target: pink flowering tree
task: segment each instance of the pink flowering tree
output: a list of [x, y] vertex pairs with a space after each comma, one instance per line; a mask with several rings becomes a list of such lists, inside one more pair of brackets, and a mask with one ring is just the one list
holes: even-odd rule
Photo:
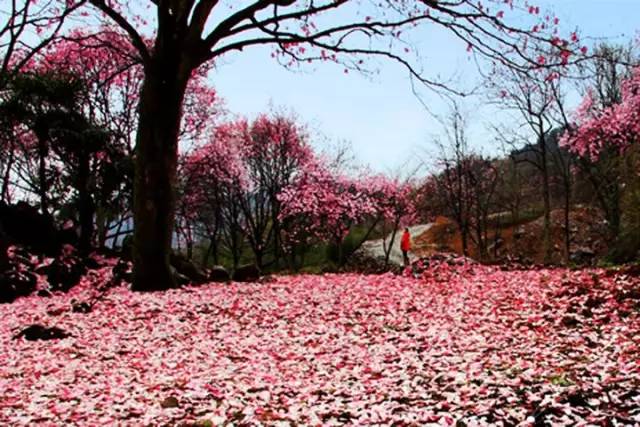
[[[312, 167], [299, 179], [283, 190], [278, 197], [282, 204], [281, 220], [286, 229], [286, 244], [293, 261], [297, 251], [300, 256], [313, 244], [321, 242], [328, 242], [335, 246], [337, 253], [337, 263], [342, 266], [381, 223], [390, 219], [394, 216], [390, 193], [394, 187], [381, 177], [365, 177], [355, 178], [331, 171], [321, 163]], [[353, 227], [359, 225], [364, 227], [363, 236], [350, 247], [346, 253], [343, 243]]]
[[576, 112], [575, 117], [576, 122], [572, 130], [566, 133], [562, 142], [571, 150], [580, 156], [595, 160], [610, 146], [622, 153], [640, 140], [640, 67], [634, 70], [632, 75], [621, 84], [621, 97], [620, 102], [600, 109], [594, 99], [594, 94], [592, 90], [588, 91]]
[[413, 31], [424, 26], [440, 28], [451, 33], [473, 54], [522, 69], [540, 66], [538, 56], [531, 57], [521, 46], [531, 40], [546, 42], [552, 49], [552, 54], [545, 57], [545, 66], [563, 63], [563, 48], [552, 42], [558, 20], [550, 16], [542, 16], [539, 8], [524, 1], [500, 0], [445, 2], [428, 1], [414, 2], [391, 0], [375, 3], [356, 0], [309, 2], [289, 0], [260, 0], [237, 2], [198, 0], [183, 2], [150, 2], [145, 9], [123, 1], [91, 0], [65, 3], [78, 5], [88, 24], [103, 20], [117, 25], [127, 37], [143, 65], [144, 79], [141, 91], [135, 162], [136, 176], [134, 194], [134, 287], [141, 290], [169, 288], [174, 284], [169, 265], [175, 204], [174, 188], [178, 159], [178, 143], [186, 89], [196, 70], [228, 54], [256, 46], [273, 47], [273, 57], [288, 67], [317, 61], [340, 64], [346, 72], [366, 70], [368, 57], [387, 59], [403, 66], [413, 78], [433, 88], [446, 89], [446, 84], [423, 73], [418, 53], [409, 43]]
[[247, 239], [253, 251], [257, 265], [262, 268], [267, 249], [272, 248], [273, 261], [277, 265], [281, 258], [282, 230], [279, 217], [282, 206], [278, 197], [282, 190], [296, 180], [314, 160], [314, 155], [308, 141], [308, 137], [304, 128], [297, 122], [297, 118], [280, 113], [272, 113], [259, 115], [252, 123], [244, 127], [241, 142], [241, 153], [249, 185], [242, 198], [243, 211], [247, 221]]
[[213, 256], [214, 263], [218, 265], [222, 241], [231, 256], [235, 268], [239, 264], [245, 238], [245, 221], [241, 202], [243, 195], [247, 188], [247, 178], [240, 147], [246, 128], [246, 121], [238, 121], [221, 124], [217, 127], [208, 143], [185, 154], [181, 160], [177, 232], [186, 243], [189, 257], [196, 236], [204, 239], [210, 243], [204, 255], [203, 264], [207, 263], [209, 256]]
[[[209, 218], [199, 218], [202, 229], [214, 232], [206, 235], [213, 246], [217, 244], [216, 232], [229, 230], [220, 220], [226, 203], [241, 211], [233, 214], [241, 219], [241, 234], [253, 253], [256, 265], [261, 268], [265, 266], [265, 255], [272, 255], [272, 262], [278, 263], [282, 252], [282, 229], [279, 216], [281, 205], [278, 194], [298, 177], [314, 158], [305, 133], [294, 117], [276, 113], [259, 115], [253, 122], [242, 119], [224, 123], [216, 127], [210, 141], [194, 151], [188, 153], [185, 157], [188, 161], [183, 172], [190, 181], [199, 176], [205, 184], [192, 182], [184, 187], [189, 191], [201, 195], [196, 198], [180, 200], [179, 205], [189, 213], [200, 210], [192, 203], [226, 191], [224, 185], [231, 185], [233, 181], [229, 179], [229, 165], [234, 164], [233, 175], [241, 178], [242, 185], [233, 185], [233, 196], [208, 204], [219, 206], [209, 211]], [[226, 246], [232, 252], [242, 249], [227, 235]], [[202, 161], [196, 159], [204, 159], [207, 165], [198, 171], [198, 165]], [[217, 210], [218, 214], [210, 215]]]
[[609, 238], [612, 242], [617, 239], [620, 233], [622, 214], [621, 204], [625, 191], [625, 181], [634, 176], [638, 166], [629, 162], [630, 157], [626, 155], [632, 147], [637, 147], [640, 133], [638, 122], [640, 115], [640, 69], [621, 65], [634, 62], [633, 54], [623, 49], [603, 45], [598, 51], [598, 56], [594, 59], [595, 78], [589, 79], [590, 84], [582, 101], [574, 114], [573, 119], [561, 140], [561, 144], [577, 155], [579, 170], [588, 180], [592, 186], [595, 199], [605, 216], [609, 230]]

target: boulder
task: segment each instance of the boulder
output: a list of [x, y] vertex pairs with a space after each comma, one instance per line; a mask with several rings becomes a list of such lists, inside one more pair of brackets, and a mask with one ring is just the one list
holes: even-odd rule
[[249, 265], [244, 265], [237, 268], [234, 272], [233, 277], [233, 281], [240, 282], [254, 282], [258, 281], [261, 275], [260, 269], [254, 264], [247, 264]]
[[179, 402], [177, 398], [173, 396], [171, 396], [164, 399], [160, 402], [161, 407], [166, 409], [167, 408], [175, 408], [179, 407]]
[[61, 291], [66, 292], [79, 283], [82, 277], [86, 273], [86, 268], [82, 260], [74, 256], [69, 256], [65, 257], [57, 257], [46, 269], [46, 273], [50, 289], [53, 291]]
[[20, 296], [27, 296], [34, 292], [37, 284], [37, 280], [35, 275], [27, 271], [21, 271], [16, 267], [11, 269], [0, 274], [0, 303], [10, 303]]
[[175, 280], [175, 284], [179, 286], [187, 285], [191, 282], [189, 278], [179, 272], [175, 267], [171, 266], [170, 265], [170, 269], [173, 276]]
[[196, 284], [200, 284], [208, 282], [208, 275], [201, 269], [197, 266], [192, 261], [181, 256], [180, 255], [172, 254], [170, 258], [171, 264], [179, 274], [187, 278], [189, 283]]
[[588, 247], [580, 247], [571, 253], [570, 259], [573, 263], [581, 265], [586, 264], [591, 264], [595, 258], [596, 255], [594, 250]]
[[131, 283], [132, 279], [132, 275], [131, 264], [124, 259], [120, 259], [117, 263], [112, 269], [112, 280], [115, 284], [119, 284], [123, 281]]
[[77, 313], [81, 313], [85, 314], [91, 312], [92, 310], [92, 306], [90, 303], [86, 302], [81, 302], [73, 300], [72, 300], [71, 304], [72, 308], [72, 312]]
[[227, 269], [220, 265], [216, 265], [210, 270], [208, 280], [211, 282], [226, 282], [232, 279]]
[[87, 269], [91, 269], [93, 270], [98, 269], [102, 267], [102, 264], [93, 256], [89, 256], [84, 259], [84, 264]]

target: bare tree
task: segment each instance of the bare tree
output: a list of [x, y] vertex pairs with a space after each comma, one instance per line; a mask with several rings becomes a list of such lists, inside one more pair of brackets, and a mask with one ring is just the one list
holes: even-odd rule
[[510, 68], [498, 68], [491, 77], [491, 83], [497, 95], [497, 102], [502, 108], [516, 112], [521, 117], [520, 127], [528, 131], [535, 138], [535, 143], [527, 145], [513, 154], [516, 161], [527, 162], [533, 165], [540, 173], [542, 199], [543, 203], [543, 257], [544, 263], [550, 263], [552, 255], [551, 226], [550, 156], [549, 147], [549, 137], [551, 132], [557, 124], [557, 103], [555, 97], [554, 80], [560, 77], [551, 73], [526, 74]]

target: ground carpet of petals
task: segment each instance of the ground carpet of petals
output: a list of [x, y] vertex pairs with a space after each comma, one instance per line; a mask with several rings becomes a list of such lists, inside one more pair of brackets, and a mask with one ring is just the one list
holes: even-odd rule
[[[89, 299], [97, 282], [108, 280], [109, 269], [97, 270], [72, 291], [49, 298], [28, 297], [0, 306], [0, 425], [274, 425], [640, 425], [640, 287], [638, 279], [597, 270], [577, 271], [560, 270], [502, 271], [494, 267], [440, 265], [425, 270], [421, 277], [348, 275], [287, 276], [256, 284], [215, 284], [160, 293], [133, 293], [123, 286], [111, 290], [88, 314], [71, 311], [71, 300]], [[72, 336], [50, 341], [32, 341], [13, 337], [26, 326], [35, 323], [63, 329]]]

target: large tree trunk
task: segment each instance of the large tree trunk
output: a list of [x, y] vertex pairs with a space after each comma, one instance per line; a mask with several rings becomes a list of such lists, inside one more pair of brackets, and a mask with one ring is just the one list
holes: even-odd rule
[[133, 289], [143, 291], [168, 289], [174, 286], [174, 279], [171, 271], [169, 259], [172, 247], [172, 236], [174, 224], [175, 198], [175, 186], [178, 152], [178, 141], [182, 105], [190, 70], [181, 70], [180, 63], [177, 54], [168, 58], [156, 58], [154, 62], [145, 68], [145, 78], [140, 96], [139, 121], [135, 154], [134, 207], [134, 241], [133, 254], [134, 266]]

